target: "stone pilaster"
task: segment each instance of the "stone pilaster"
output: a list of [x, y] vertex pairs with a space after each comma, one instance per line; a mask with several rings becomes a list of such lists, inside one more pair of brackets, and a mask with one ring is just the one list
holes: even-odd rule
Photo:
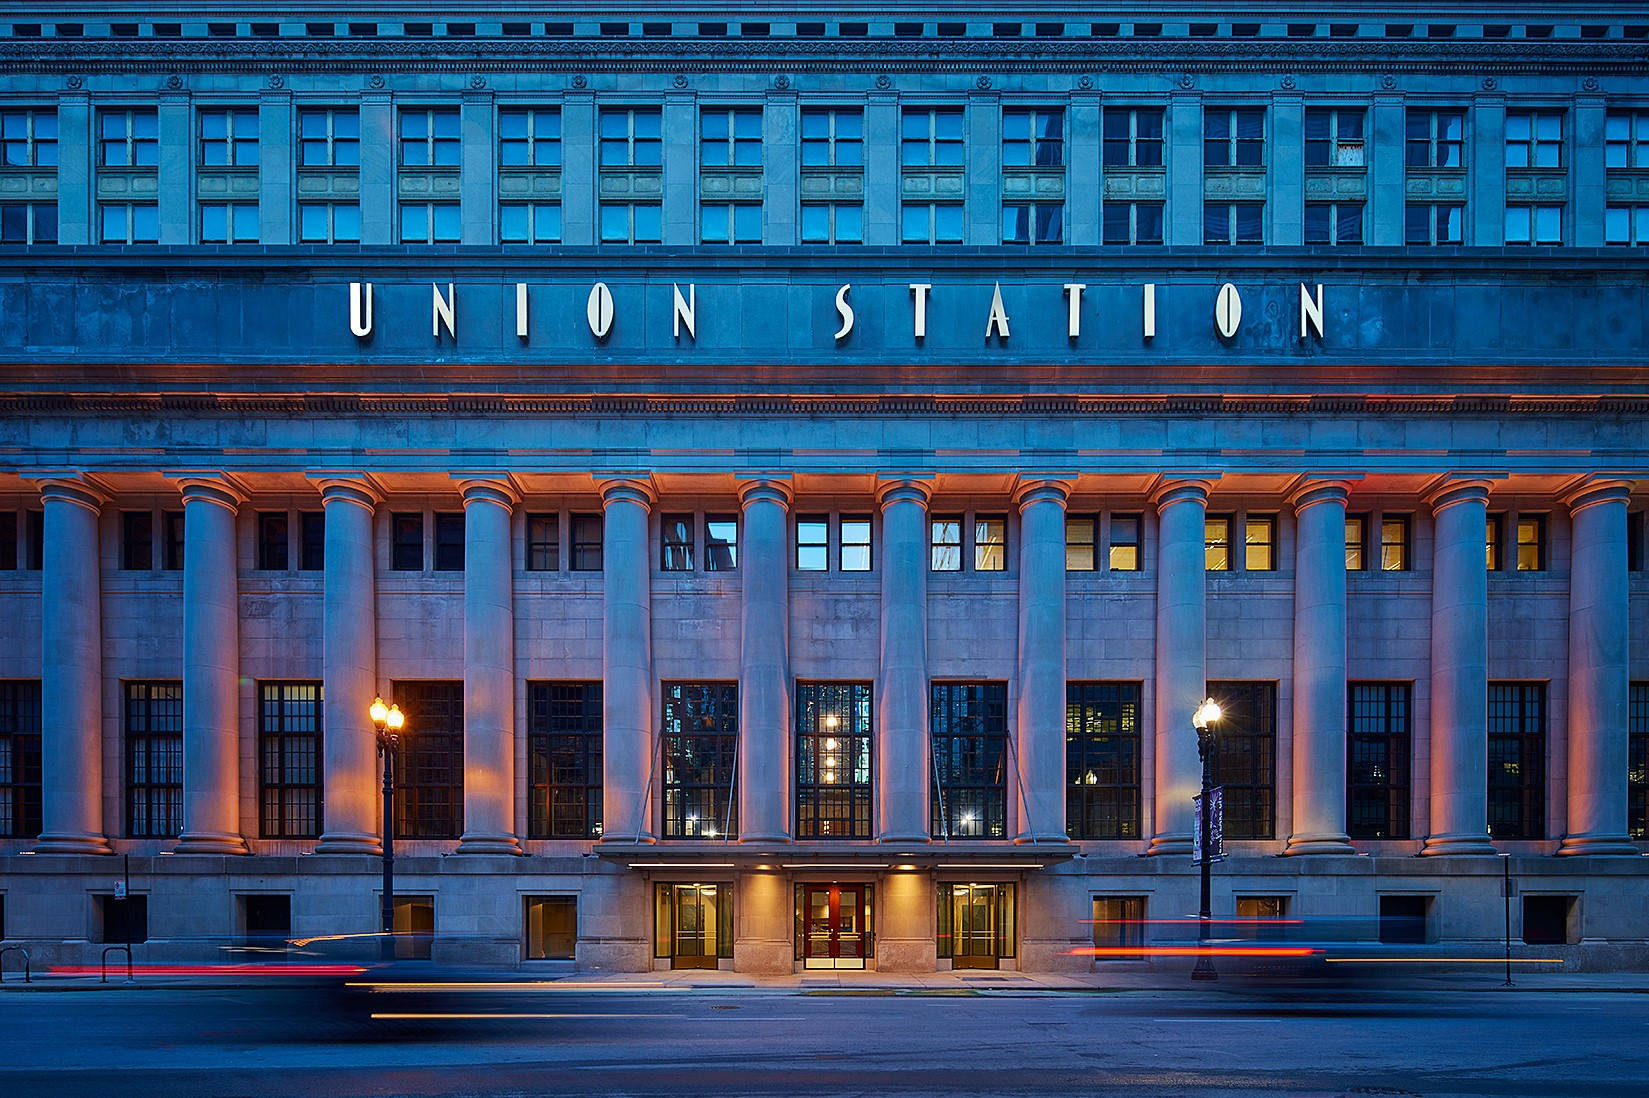
[[465, 515], [464, 644], [465, 666], [464, 709], [464, 789], [465, 823], [458, 854], [518, 854], [521, 848], [514, 832], [515, 770], [514, 684], [515, 680], [511, 521], [519, 496], [505, 474], [482, 477], [459, 476]]
[[924, 480], [911, 478], [886, 479], [877, 487], [882, 516], [881, 629], [875, 745], [877, 828], [879, 841], [895, 843], [925, 843], [929, 836], [929, 793], [932, 779], [926, 647], [927, 541], [927, 504], [932, 490]]
[[743, 842], [785, 842], [791, 838], [791, 686], [789, 660], [788, 567], [788, 509], [792, 493], [783, 479], [763, 478], [741, 484], [743, 523], [741, 554], [742, 615], [739, 698], [739, 835]]
[[603, 812], [604, 839], [655, 842], [650, 792], [660, 776], [656, 772], [657, 746], [654, 738], [648, 517], [656, 496], [649, 479], [641, 475], [599, 480], [604, 509], [604, 634], [603, 638], [604, 758]]
[[1067, 842], [1065, 811], [1066, 708], [1065, 521], [1069, 484], [1059, 479], [1023, 479], [1016, 493], [1020, 525], [1016, 740], [1020, 817], [1015, 842]]

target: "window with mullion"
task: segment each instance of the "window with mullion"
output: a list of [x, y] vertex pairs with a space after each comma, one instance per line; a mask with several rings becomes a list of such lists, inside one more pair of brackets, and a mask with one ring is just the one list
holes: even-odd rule
[[1265, 124], [1265, 110], [1261, 108], [1213, 108], [1204, 111], [1204, 165], [1208, 168], [1257, 168], [1264, 166]]
[[526, 541], [525, 562], [527, 571], [559, 571], [560, 548], [559, 513], [529, 513], [526, 518]]
[[909, 168], [960, 168], [963, 164], [963, 110], [958, 108], [906, 108], [901, 115], [901, 164]]
[[422, 681], [394, 681], [393, 696], [405, 715], [406, 723], [401, 735], [394, 803], [397, 837], [411, 839], [452, 839], [460, 837], [463, 825], [464, 751], [463, 683], [459, 681]]
[[125, 683], [124, 709], [127, 836], [133, 838], [175, 838], [182, 832], [183, 764], [183, 685], [180, 681], [130, 682]]
[[1306, 244], [1359, 245], [1364, 242], [1363, 226], [1364, 204], [1360, 202], [1309, 202], [1305, 204], [1304, 239]]
[[663, 719], [661, 725], [663, 816], [664, 839], [729, 838], [737, 835], [737, 805], [732, 795], [737, 756], [738, 720], [737, 684], [730, 683], [667, 682], [663, 684]]
[[1361, 108], [1315, 108], [1306, 110], [1304, 118], [1304, 149], [1306, 169], [1327, 169], [1364, 168], [1366, 162], [1364, 140], [1365, 111]]
[[930, 724], [935, 780], [931, 804], [931, 833], [937, 838], [977, 838], [998, 839], [1007, 838], [1006, 808], [1007, 728], [1006, 683], [996, 682], [935, 682], [931, 684]]
[[858, 244], [863, 242], [863, 205], [859, 203], [802, 203], [801, 208], [801, 243]]
[[255, 107], [202, 109], [199, 113], [199, 165], [203, 168], [255, 167], [259, 164], [258, 115]]
[[1347, 765], [1347, 833], [1354, 839], [1409, 839], [1409, 810], [1412, 746], [1412, 685], [1404, 682], [1353, 682], [1348, 684]]
[[260, 832], [263, 838], [318, 838], [323, 828], [321, 781], [323, 719], [321, 682], [261, 682], [259, 686]]
[[499, 111], [499, 164], [501, 168], [559, 168], [561, 164], [561, 114], [556, 108], [506, 108]]
[[1561, 168], [1563, 164], [1563, 113], [1557, 110], [1509, 112], [1505, 119], [1506, 168]]
[[465, 559], [465, 516], [463, 512], [435, 513], [434, 518], [434, 571], [463, 571]]
[[1210, 764], [1215, 785], [1224, 786], [1225, 837], [1229, 839], [1272, 839], [1276, 833], [1274, 824], [1277, 686], [1271, 682], [1207, 682], [1207, 695], [1219, 703], [1224, 713], [1216, 731], [1216, 744]]
[[459, 112], [457, 108], [403, 108], [400, 113], [399, 145], [401, 166], [423, 168], [456, 168], [460, 166], [462, 144]]
[[1106, 201], [1103, 207], [1103, 243], [1110, 245], [1161, 245], [1164, 241], [1164, 205], [1159, 202], [1128, 202]]
[[1006, 244], [1059, 244], [1063, 242], [1063, 202], [1017, 202], [1004, 204], [1002, 208], [1002, 241]]
[[528, 838], [542, 839], [588, 839], [602, 836], [603, 728], [602, 687], [601, 682], [531, 682], [527, 684], [529, 779]]
[[49, 108], [37, 109], [10, 109], [0, 112], [0, 167], [13, 168], [42, 167], [56, 167], [58, 162], [58, 129], [56, 111]]
[[1411, 108], [1406, 113], [1405, 163], [1407, 167], [1427, 169], [1452, 169], [1464, 167], [1464, 131], [1465, 113], [1460, 110]]
[[35, 681], [0, 681], [0, 838], [35, 838], [42, 832], [42, 754], [41, 683]]
[[599, 118], [599, 161], [602, 168], [659, 168], [661, 164], [661, 112], [658, 108], [646, 109], [609, 108], [601, 110]]
[[1141, 684], [1132, 682], [1070, 682], [1067, 686], [1066, 762], [1067, 780], [1067, 831], [1072, 839], [1087, 840], [1138, 839], [1140, 831], [1140, 738]]
[[760, 168], [762, 164], [762, 113], [760, 108], [717, 108], [704, 108], [701, 112], [701, 165], [705, 168]]
[[801, 165], [804, 169], [814, 167], [859, 168], [863, 166], [863, 110], [856, 109], [806, 109], [801, 112]]
[[359, 115], [356, 109], [307, 109], [301, 111], [299, 117], [300, 166], [306, 168], [341, 168], [358, 169], [360, 137]]
[[1649, 680], [1630, 683], [1628, 731], [1628, 833], [1634, 840], [1649, 840]]
[[1649, 168], [1649, 110], [1631, 111], [1608, 111], [1606, 116], [1605, 141], [1606, 168], [1617, 169]]
[[1544, 683], [1490, 682], [1488, 689], [1488, 805], [1490, 834], [1496, 840], [1545, 838], [1546, 687]]
[[1066, 571], [1095, 571], [1098, 567], [1098, 538], [1099, 520], [1097, 515], [1068, 515], [1065, 522]]
[[1059, 109], [1007, 109], [1002, 112], [1002, 163], [1005, 168], [1023, 167], [1052, 168], [1063, 167], [1063, 111]]
[[1263, 244], [1264, 204], [1259, 202], [1204, 202], [1204, 243], [1210, 245]]
[[109, 168], [158, 168], [158, 113], [152, 109], [104, 109], [99, 111], [99, 166]]
[[871, 839], [873, 709], [870, 683], [801, 682], [797, 684], [796, 717], [797, 751], [797, 839]]
[[1103, 123], [1103, 164], [1107, 167], [1159, 168], [1163, 166], [1163, 108], [1134, 108], [1110, 107], [1105, 109]]
[[661, 515], [660, 562], [660, 571], [694, 571], [694, 554], [695, 542], [694, 515], [690, 513], [673, 513]]
[[35, 244], [50, 244], [58, 242], [58, 205], [54, 202], [0, 203], [0, 243]]

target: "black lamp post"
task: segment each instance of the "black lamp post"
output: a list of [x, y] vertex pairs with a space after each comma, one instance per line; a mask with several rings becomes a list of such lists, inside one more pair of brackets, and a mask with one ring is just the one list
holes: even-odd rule
[[1209, 950], [1211, 911], [1211, 869], [1213, 852], [1211, 846], [1212, 790], [1210, 762], [1216, 739], [1215, 727], [1223, 715], [1221, 707], [1211, 699], [1205, 699], [1193, 715], [1192, 720], [1198, 739], [1198, 750], [1201, 763], [1200, 862], [1199, 956], [1191, 975], [1193, 980], [1216, 980], [1217, 976]]
[[393, 797], [394, 793], [396, 756], [400, 743], [400, 732], [405, 723], [405, 716], [396, 704], [387, 705], [381, 697], [376, 697], [368, 712], [376, 730], [377, 751], [383, 762], [382, 896], [381, 903], [381, 958], [386, 961], [394, 959], [394, 899], [393, 895], [394, 831]]

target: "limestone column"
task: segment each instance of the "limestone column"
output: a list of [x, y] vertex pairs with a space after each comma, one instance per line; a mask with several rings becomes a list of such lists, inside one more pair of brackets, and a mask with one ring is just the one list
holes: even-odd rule
[[739, 748], [738, 752], [739, 834], [742, 842], [786, 842], [791, 838], [791, 689], [788, 650], [788, 510], [792, 491], [782, 479], [762, 478], [741, 484], [743, 523], [740, 570], [742, 575], [742, 617], [739, 698]]
[[1016, 494], [1020, 524], [1016, 737], [1020, 819], [1015, 842], [1067, 842], [1065, 781], [1066, 761], [1066, 718], [1065, 521], [1069, 484], [1055, 479], [1022, 480]]
[[481, 478], [460, 477], [465, 518], [464, 599], [464, 787], [465, 827], [457, 851], [461, 854], [517, 854], [521, 851], [514, 831], [515, 753], [514, 684], [515, 680], [511, 518], [520, 497], [504, 474]]
[[183, 829], [176, 853], [243, 854], [249, 852], [240, 833], [239, 758], [239, 615], [235, 518], [244, 496], [226, 477], [182, 477], [178, 482], [184, 504], [185, 544], [183, 579]]
[[1629, 700], [1628, 637], [1627, 506], [1629, 483], [1592, 477], [1570, 492], [1565, 501], [1572, 514], [1569, 632], [1567, 827], [1558, 854], [1636, 855], [1638, 851], [1627, 836], [1626, 786]]
[[379, 784], [375, 734], [367, 712], [377, 692], [374, 538], [374, 512], [382, 497], [366, 476], [316, 477], [324, 510], [323, 694], [325, 731], [323, 738], [324, 830], [316, 851], [323, 854], [380, 854], [381, 789]]
[[884, 481], [877, 490], [882, 515], [881, 626], [875, 746], [877, 824], [879, 841], [890, 843], [926, 843], [929, 837], [929, 798], [932, 779], [926, 644], [926, 607], [928, 560], [927, 505], [932, 489], [922, 480], [907, 478]]
[[1447, 478], [1426, 499], [1434, 514], [1434, 553], [1432, 605], [1430, 742], [1431, 780], [1429, 833], [1421, 852], [1430, 855], [1495, 853], [1487, 832], [1487, 578], [1485, 548], [1486, 509], [1489, 481], [1469, 478]]
[[43, 500], [42, 621], [42, 764], [43, 830], [34, 848], [37, 853], [111, 854], [102, 820], [102, 720], [101, 609], [99, 514], [106, 497], [82, 477], [67, 476], [37, 481]]
[[1206, 695], [1205, 650], [1206, 645], [1205, 522], [1211, 479], [1163, 479], [1150, 496], [1159, 512], [1158, 535], [1154, 713], [1154, 807], [1147, 854], [1186, 854], [1190, 853], [1194, 798], [1200, 790], [1201, 769], [1191, 717]]
[[647, 477], [639, 476], [600, 480], [604, 510], [604, 634], [603, 638], [604, 764], [603, 804], [604, 838], [610, 841], [656, 842], [649, 792], [660, 776], [655, 773], [657, 751], [654, 738], [650, 600], [649, 513], [656, 496]]
[[1290, 501], [1296, 512], [1296, 542], [1293, 659], [1292, 781], [1293, 828], [1284, 851], [1289, 854], [1354, 854], [1346, 832], [1347, 609], [1345, 551], [1346, 483], [1337, 481], [1307, 480], [1296, 489]]

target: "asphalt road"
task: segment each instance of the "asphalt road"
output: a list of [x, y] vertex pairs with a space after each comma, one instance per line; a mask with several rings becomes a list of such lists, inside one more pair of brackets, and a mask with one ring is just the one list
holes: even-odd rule
[[1523, 1095], [1535, 1098], [1640, 1098], [1649, 1093], [1649, 994], [1535, 992], [1374, 992], [1315, 1000], [1196, 992], [912, 994], [860, 994], [745, 991], [602, 991], [541, 989], [506, 995], [475, 991], [428, 997], [380, 996], [367, 1005], [370, 1012], [487, 1014], [477, 1019], [363, 1021], [355, 1009], [290, 990], [139, 989], [0, 993], [0, 1094], [8, 1098], [155, 1095], [177, 1098], [251, 1096], [546, 1094], [797, 1095], [813, 1094], [1214, 1096]]

